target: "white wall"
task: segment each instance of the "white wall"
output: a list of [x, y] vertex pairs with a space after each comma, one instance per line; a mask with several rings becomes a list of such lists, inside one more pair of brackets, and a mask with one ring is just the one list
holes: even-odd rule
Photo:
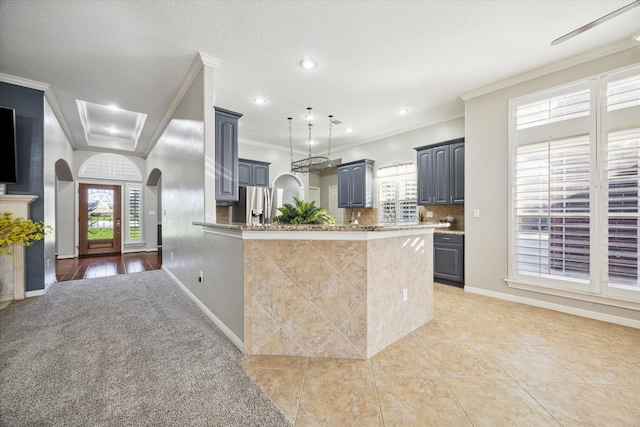
[[[44, 105], [44, 223], [57, 227], [56, 231], [45, 236], [44, 255], [44, 279], [45, 287], [56, 281], [55, 268], [55, 261], [56, 247], [65, 252], [73, 249], [72, 242], [69, 248], [69, 241], [73, 241], [73, 214], [65, 216], [56, 211], [57, 198], [55, 166], [56, 160], [63, 159], [72, 167], [73, 163], [73, 150], [48, 102], [45, 97]], [[63, 196], [66, 202], [69, 196], [73, 197], [73, 192], [63, 191]], [[61, 187], [65, 188], [72, 182], [62, 182]], [[56, 239], [61, 241], [57, 244]]]
[[[213, 119], [205, 118], [205, 109], [212, 109], [213, 105], [208, 105], [205, 93], [213, 91], [214, 77], [212, 69], [205, 66], [196, 76], [172, 116], [168, 126], [147, 158], [147, 170], [159, 169], [162, 174], [161, 196], [163, 215], [161, 219], [163, 226], [163, 265], [238, 338], [243, 339], [244, 305], [242, 246], [231, 248], [226, 246], [213, 237], [209, 238], [202, 232], [201, 227], [193, 225], [193, 221], [205, 221], [205, 198], [211, 200], [215, 195], [205, 189], [205, 179], [212, 179], [204, 160], [212, 158], [215, 154], [205, 147], [205, 119], [209, 128], [216, 128]], [[199, 271], [204, 272], [204, 283], [198, 283]], [[240, 253], [239, 257], [229, 259], [229, 254]], [[233, 283], [241, 285], [234, 288]]]
[[332, 158], [341, 158], [343, 163], [354, 161], [367, 158], [375, 161], [374, 173], [380, 167], [388, 166], [397, 163], [416, 162], [416, 154], [415, 147], [436, 143], [465, 136], [465, 119], [462, 117], [396, 135], [371, 142], [344, 149], [338, 149], [333, 152]]
[[[634, 48], [575, 66], [467, 100], [465, 107], [466, 132], [465, 163], [465, 275], [467, 288], [475, 288], [482, 292], [510, 297], [528, 298], [534, 302], [556, 304], [566, 307], [570, 311], [575, 309], [605, 315], [598, 317], [615, 316], [630, 319], [640, 320], [640, 312], [566, 298], [546, 295], [509, 288], [504, 281], [508, 271], [508, 167], [508, 101], [512, 98], [567, 83], [596, 74], [637, 62], [640, 58], [640, 48]], [[473, 209], [480, 209], [480, 218], [473, 218]]]

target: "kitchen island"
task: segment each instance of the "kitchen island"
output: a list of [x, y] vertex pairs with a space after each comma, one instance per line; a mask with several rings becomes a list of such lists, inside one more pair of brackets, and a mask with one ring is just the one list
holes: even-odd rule
[[244, 282], [244, 326], [243, 351], [247, 354], [283, 355], [367, 359], [433, 318], [433, 231], [448, 224], [431, 223], [411, 226], [379, 226], [371, 225], [320, 226], [288, 225], [254, 226], [193, 222], [207, 233], [216, 235], [216, 244], [224, 244], [225, 239], [241, 239], [242, 245], [230, 244], [242, 259], [243, 273], [237, 277]]

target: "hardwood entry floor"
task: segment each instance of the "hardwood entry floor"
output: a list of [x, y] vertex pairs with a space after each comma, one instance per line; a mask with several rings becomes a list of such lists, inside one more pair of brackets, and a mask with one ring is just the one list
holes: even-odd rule
[[160, 269], [162, 265], [162, 250], [155, 252], [140, 252], [117, 255], [95, 256], [84, 257], [69, 259], [61, 259], [56, 261], [56, 276], [58, 281], [65, 281], [109, 276], [147, 271]]

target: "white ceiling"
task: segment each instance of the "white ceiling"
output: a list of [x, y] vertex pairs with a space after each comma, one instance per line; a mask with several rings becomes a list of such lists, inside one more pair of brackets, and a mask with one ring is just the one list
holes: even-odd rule
[[[342, 123], [333, 129], [333, 147], [357, 144], [463, 115], [464, 107], [460, 94], [578, 55], [582, 55], [615, 43], [631, 43], [634, 36], [640, 35], [640, 6], [555, 47], [549, 42], [632, 1], [592, 1], [173, 1], [151, 2], [109, 1], [24, 1], [0, 0], [0, 73], [50, 84], [71, 134], [72, 144], [79, 149], [112, 150], [98, 145], [89, 146], [75, 100], [104, 105], [116, 104], [123, 109], [148, 115], [133, 154], [145, 156], [155, 142], [153, 138], [198, 52], [223, 61], [216, 74], [216, 105], [245, 114], [240, 123], [240, 139], [288, 146], [287, 117], [294, 117], [295, 148], [305, 150], [306, 127], [303, 117], [307, 106], [323, 119], [314, 128], [314, 134], [326, 140], [329, 113]], [[308, 56], [319, 62], [316, 70], [303, 70], [298, 62]], [[260, 107], [251, 101], [258, 95], [269, 101]], [[395, 110], [408, 107], [410, 113], [399, 117]]]

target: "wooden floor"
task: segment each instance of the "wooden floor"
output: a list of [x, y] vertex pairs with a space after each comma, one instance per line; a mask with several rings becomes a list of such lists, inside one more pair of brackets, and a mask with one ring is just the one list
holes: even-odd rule
[[162, 265], [162, 250], [156, 252], [142, 252], [117, 255], [96, 256], [84, 257], [69, 259], [56, 260], [56, 276], [58, 281], [65, 281], [89, 278], [103, 277], [124, 274], [140, 272], [160, 269]]

